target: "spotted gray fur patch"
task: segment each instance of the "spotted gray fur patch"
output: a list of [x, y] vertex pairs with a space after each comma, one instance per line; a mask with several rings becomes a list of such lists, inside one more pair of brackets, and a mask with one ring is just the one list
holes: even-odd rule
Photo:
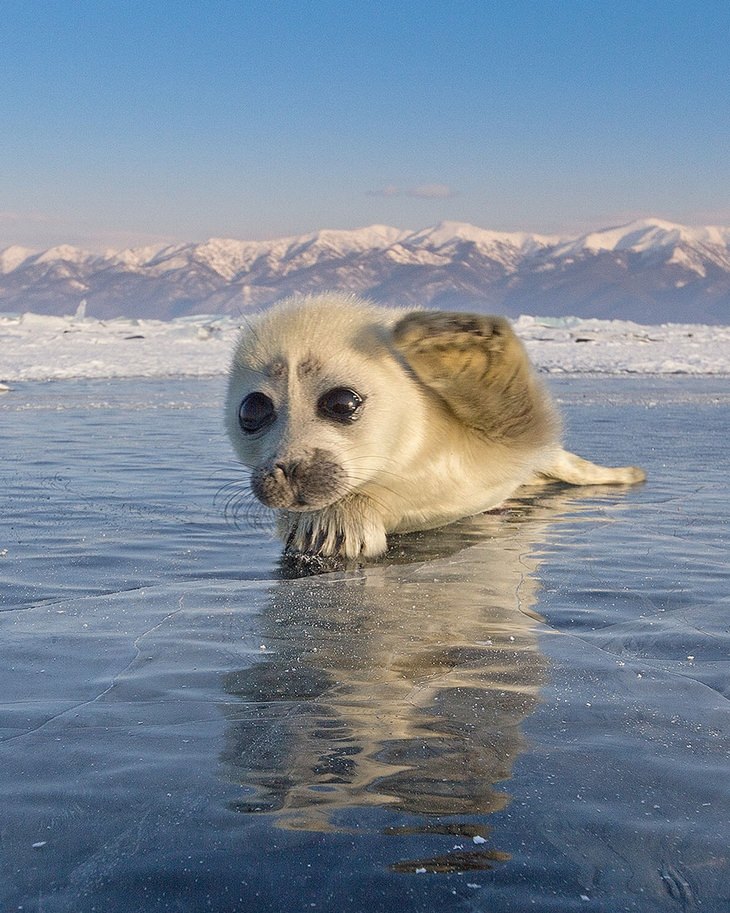
[[271, 377], [281, 377], [287, 375], [288, 369], [286, 362], [282, 360], [281, 361], [277, 360], [270, 363], [266, 369], [266, 374]]
[[315, 355], [310, 355], [301, 361], [297, 368], [297, 373], [300, 378], [312, 374], [318, 373], [322, 371], [322, 363]]

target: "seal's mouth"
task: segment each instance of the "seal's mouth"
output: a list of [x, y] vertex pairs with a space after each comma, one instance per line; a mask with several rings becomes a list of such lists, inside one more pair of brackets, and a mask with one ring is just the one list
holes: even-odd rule
[[347, 483], [345, 471], [326, 451], [317, 450], [305, 459], [279, 460], [258, 467], [253, 471], [251, 481], [253, 493], [263, 504], [270, 508], [304, 512], [323, 508], [339, 500], [346, 493]]

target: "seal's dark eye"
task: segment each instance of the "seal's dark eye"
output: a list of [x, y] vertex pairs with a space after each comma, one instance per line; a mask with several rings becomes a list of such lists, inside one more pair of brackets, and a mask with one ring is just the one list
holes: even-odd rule
[[275, 420], [274, 404], [270, 398], [261, 392], [253, 392], [243, 400], [239, 408], [239, 423], [243, 431], [250, 434], [260, 430]]
[[321, 415], [332, 420], [346, 424], [354, 421], [358, 418], [363, 402], [362, 397], [355, 391], [348, 388], [334, 388], [321, 396], [318, 402], [318, 410]]

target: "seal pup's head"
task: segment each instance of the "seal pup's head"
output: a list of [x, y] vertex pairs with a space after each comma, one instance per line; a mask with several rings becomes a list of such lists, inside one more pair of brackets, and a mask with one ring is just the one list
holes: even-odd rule
[[419, 438], [420, 394], [390, 343], [390, 327], [399, 314], [348, 296], [334, 294], [287, 300], [250, 321], [238, 341], [230, 371], [226, 407], [226, 428], [241, 462], [252, 470], [252, 489], [257, 498], [267, 506], [286, 511], [315, 511], [339, 501], [388, 471], [394, 456], [415, 447]]

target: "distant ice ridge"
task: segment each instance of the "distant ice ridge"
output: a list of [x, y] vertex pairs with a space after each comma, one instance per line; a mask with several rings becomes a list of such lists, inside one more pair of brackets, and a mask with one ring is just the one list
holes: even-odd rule
[[[28, 315], [0, 316], [0, 384], [31, 380], [58, 380], [78, 378], [221, 376], [226, 373], [240, 326], [240, 319], [228, 316], [198, 315], [167, 321], [121, 318], [104, 321], [79, 316], [69, 317]], [[641, 325], [630, 321], [521, 316], [513, 323], [539, 370], [553, 374], [645, 374], [730, 375], [730, 326], [710, 326], [686, 324]]]
[[525, 313], [637, 320], [652, 324], [668, 321], [730, 325], [730, 228], [711, 226], [693, 228], [657, 219], [642, 219], [625, 225], [601, 229], [570, 238], [529, 233], [491, 231], [465, 223], [447, 221], [416, 232], [377, 224], [354, 230], [320, 230], [305, 235], [253, 241], [214, 238], [204, 242], [159, 245], [95, 254], [63, 244], [41, 253], [14, 246], [0, 252], [0, 313], [29, 311], [59, 315], [74, 313], [80, 300], [87, 300], [87, 314], [104, 320], [123, 316], [165, 319], [205, 312], [237, 315], [295, 293], [315, 293], [331, 289], [354, 292], [389, 305], [471, 310], [484, 309], [514, 317]]

